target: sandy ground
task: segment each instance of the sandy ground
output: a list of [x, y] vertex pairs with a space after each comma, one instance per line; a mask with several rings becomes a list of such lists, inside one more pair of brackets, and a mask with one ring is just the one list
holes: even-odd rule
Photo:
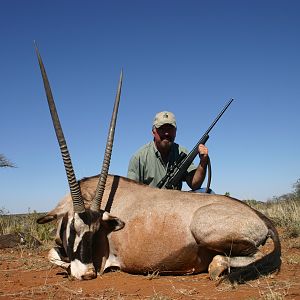
[[146, 276], [126, 274], [120, 271], [110, 272], [89, 281], [70, 280], [64, 271], [57, 267], [53, 267], [47, 260], [47, 250], [30, 250], [22, 248], [14, 249], [0, 249], [0, 299], [145, 299], [158, 300], [181, 299], [294, 299], [300, 299], [300, 238], [282, 241], [282, 267], [280, 272], [242, 285], [234, 286], [224, 283], [218, 285], [209, 279], [207, 274], [203, 274], [183, 276], [161, 276], [154, 274]]

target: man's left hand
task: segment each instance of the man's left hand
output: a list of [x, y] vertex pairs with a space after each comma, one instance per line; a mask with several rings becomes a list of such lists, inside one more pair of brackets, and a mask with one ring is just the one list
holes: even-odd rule
[[209, 156], [208, 155], [208, 149], [205, 145], [201, 144], [198, 146], [198, 150], [200, 157], [200, 158], [205, 157]]

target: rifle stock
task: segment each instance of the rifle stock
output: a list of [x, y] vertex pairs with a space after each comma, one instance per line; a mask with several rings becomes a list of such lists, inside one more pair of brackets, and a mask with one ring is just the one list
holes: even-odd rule
[[157, 185], [158, 189], [164, 187], [168, 189], [174, 189], [182, 179], [185, 173], [197, 155], [198, 153], [198, 148], [200, 144], [205, 144], [209, 138], [209, 133], [224, 113], [231, 103], [232, 103], [233, 99], [230, 99], [219, 114], [215, 119], [207, 130], [191, 151], [186, 155], [181, 153], [179, 157], [172, 166], [168, 169], [167, 173], [161, 180]]

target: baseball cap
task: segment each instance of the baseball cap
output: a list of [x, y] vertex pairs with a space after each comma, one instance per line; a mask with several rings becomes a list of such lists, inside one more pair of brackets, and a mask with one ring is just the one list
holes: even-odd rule
[[163, 111], [156, 114], [154, 119], [153, 122], [153, 126], [155, 126], [157, 128], [161, 127], [161, 126], [166, 124], [170, 124], [176, 128], [176, 121], [175, 116], [172, 112], [164, 111]]

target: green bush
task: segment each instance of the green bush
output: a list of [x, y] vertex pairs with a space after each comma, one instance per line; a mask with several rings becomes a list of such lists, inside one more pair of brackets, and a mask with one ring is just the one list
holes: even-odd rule
[[10, 213], [3, 208], [0, 211], [0, 235], [12, 233], [16, 233], [21, 232], [28, 234], [42, 242], [46, 243], [53, 240], [54, 232], [56, 223], [47, 223], [42, 226], [36, 223], [37, 218], [43, 215], [36, 212], [37, 211], [31, 212], [30, 211], [26, 214], [22, 214], [16, 215], [8, 214]]

